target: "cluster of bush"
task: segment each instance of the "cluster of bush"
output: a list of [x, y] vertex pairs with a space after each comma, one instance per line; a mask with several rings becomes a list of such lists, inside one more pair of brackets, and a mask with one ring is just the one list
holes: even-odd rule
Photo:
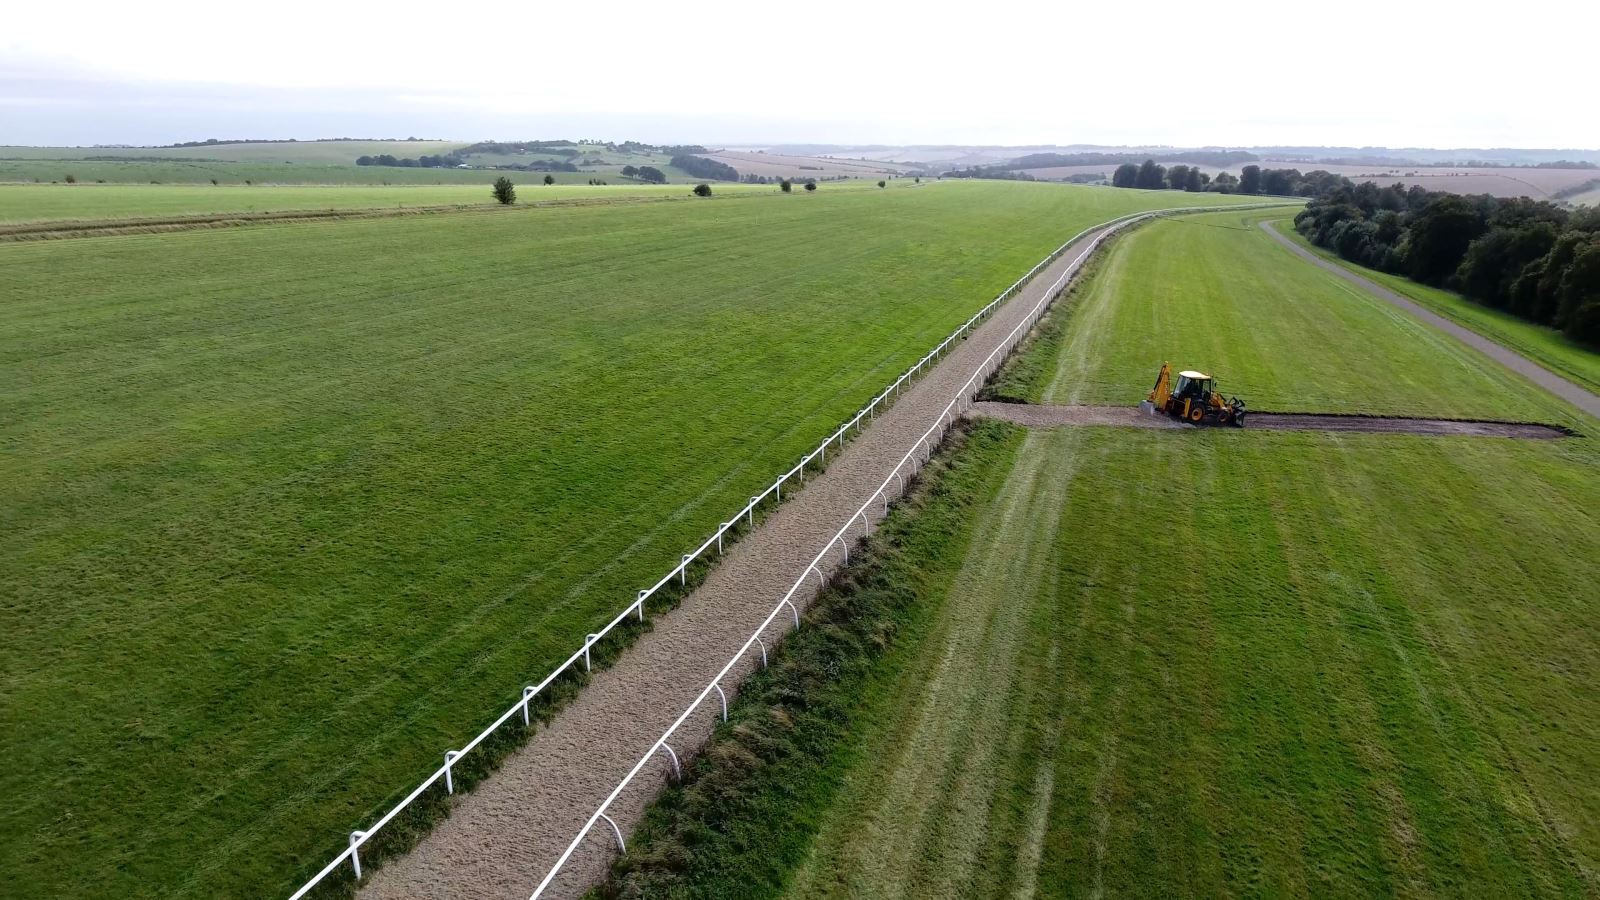
[[1459, 195], [1397, 185], [1381, 188], [1370, 182], [1357, 185], [1347, 181], [1319, 194], [1296, 216], [1295, 226], [1306, 238], [1346, 259], [1432, 285], [1453, 289], [1489, 306], [1539, 324], [1557, 327], [1575, 341], [1600, 344], [1600, 209], [1587, 207], [1574, 211], [1543, 201]]
[[1015, 170], [1002, 166], [992, 166], [986, 167], [971, 166], [960, 170], [950, 170], [942, 173], [939, 177], [960, 178], [979, 178], [995, 180], [1034, 181], [1039, 180], [1028, 172]]
[[665, 174], [653, 166], [643, 166], [637, 167], [630, 165], [625, 165], [621, 170], [621, 174], [625, 177], [635, 178], [639, 180], [655, 184], [663, 184], [668, 183]]
[[706, 147], [699, 145], [654, 145], [633, 141], [626, 141], [619, 144], [609, 143], [604, 146], [614, 151], [633, 153], [657, 153], [672, 156], [686, 154], [703, 154], [708, 152]]
[[419, 167], [428, 168], [453, 168], [465, 162], [462, 157], [454, 154], [424, 155], [418, 158], [398, 158], [390, 154], [364, 155], [357, 158], [356, 163], [359, 166]]
[[695, 177], [716, 180], [737, 182], [740, 174], [732, 167], [724, 163], [703, 157], [689, 154], [683, 154], [671, 157], [670, 165]]
[[576, 172], [580, 171], [579, 167], [571, 162], [559, 160], [535, 160], [524, 164], [500, 164], [495, 168], [518, 169], [528, 171], [543, 171]]
[[572, 157], [578, 156], [580, 151], [570, 146], [572, 142], [564, 140], [545, 141], [499, 142], [488, 141], [472, 144], [454, 152], [462, 155], [479, 154], [507, 155], [528, 152], [541, 152]]

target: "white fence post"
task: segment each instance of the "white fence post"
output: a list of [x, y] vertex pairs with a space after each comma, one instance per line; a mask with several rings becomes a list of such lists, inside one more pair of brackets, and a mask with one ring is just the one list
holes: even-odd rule
[[453, 794], [453, 786], [452, 765], [456, 758], [460, 757], [460, 751], [452, 750], [447, 750], [444, 755], [444, 771], [447, 789], [447, 793]]
[[613, 831], [619, 847], [620, 852], [625, 855], [626, 853], [626, 848], [620, 828], [617, 825], [610, 817], [603, 813], [598, 813], [599, 817], [605, 820], [610, 826]]
[[660, 746], [666, 751], [671, 760], [676, 780], [682, 782], [682, 774], [680, 762], [678, 757], [674, 750], [668, 744], [663, 741]]
[[354, 876], [357, 881], [361, 880], [362, 875], [359, 857], [359, 842], [366, 837], [366, 832], [360, 831], [352, 831], [349, 836], [350, 857], [354, 872]]

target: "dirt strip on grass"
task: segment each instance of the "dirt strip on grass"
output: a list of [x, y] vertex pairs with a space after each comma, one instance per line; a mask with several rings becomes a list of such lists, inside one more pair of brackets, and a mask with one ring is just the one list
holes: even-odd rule
[[[381, 207], [283, 210], [258, 212], [242, 211], [156, 217], [54, 220], [0, 224], [0, 243], [140, 234], [160, 234], [184, 231], [230, 228], [261, 224], [290, 224], [307, 222], [406, 217], [447, 213], [501, 215], [523, 211], [556, 207], [601, 206], [642, 203], [679, 202], [697, 198], [687, 191], [681, 195], [653, 194], [632, 196], [574, 197], [546, 200], [523, 201], [509, 207], [490, 203], [429, 205], [393, 209]], [[727, 194], [716, 199], [721, 200], [765, 196], [753, 192]]]
[[[366, 898], [527, 898], [598, 806], [743, 643], [801, 575], [817, 551], [880, 485], [985, 359], [1015, 330], [1058, 278], [1072, 270], [1079, 252], [1101, 233], [1090, 233], [1043, 271], [884, 412], [814, 478], [734, 548], [679, 607], [654, 619], [652, 627], [606, 671], [599, 672], [578, 696], [471, 793], [457, 800], [450, 814], [409, 852], [381, 867], [359, 893]], [[601, 882], [616, 851], [616, 838], [601, 822], [570, 860], [544, 896], [572, 897]], [[672, 758], [660, 753], [607, 811], [626, 836], [675, 768]], [[674, 748], [683, 763], [709, 737], [720, 711], [714, 699], [681, 726]], [[730, 695], [761, 659], [754, 651], [724, 686]], [[793, 596], [802, 608], [816, 595], [815, 578]], [[784, 615], [767, 632], [769, 644], [793, 623]], [[842, 561], [842, 554], [829, 555], [830, 574]], [[874, 505], [874, 522], [885, 511]]]
[[1435, 313], [1387, 288], [1342, 266], [1324, 259], [1300, 246], [1273, 228], [1270, 220], [1262, 220], [1259, 226], [1282, 245], [1305, 260], [1343, 278], [1372, 295], [1402, 309], [1421, 320], [1469, 345], [1593, 416], [1600, 417], [1600, 396], [1556, 374], [1497, 342]]
[[[1369, 416], [1363, 415], [1282, 413], [1250, 411], [1245, 418], [1244, 430], [1307, 431], [1410, 434], [1417, 435], [1502, 437], [1529, 439], [1551, 439], [1571, 436], [1572, 432], [1562, 427], [1535, 423]], [[1192, 429], [1198, 427], [1164, 415], [1147, 413], [1136, 407], [1112, 407], [981, 402], [974, 404], [966, 415], [996, 419], [1031, 427], [1104, 425], [1158, 429]]]
[[1146, 414], [1136, 407], [1123, 407], [1035, 404], [985, 401], [973, 404], [966, 416], [996, 419], [1030, 427], [1050, 427], [1080, 425], [1102, 425], [1160, 429], [1180, 429], [1193, 427], [1173, 418]]

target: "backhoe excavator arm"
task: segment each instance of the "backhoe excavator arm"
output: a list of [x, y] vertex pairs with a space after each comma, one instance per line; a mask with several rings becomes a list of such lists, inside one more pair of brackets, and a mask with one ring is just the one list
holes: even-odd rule
[[1164, 362], [1159, 372], [1158, 377], [1148, 397], [1149, 401], [1159, 410], [1165, 408], [1171, 392], [1170, 375], [1170, 364]]

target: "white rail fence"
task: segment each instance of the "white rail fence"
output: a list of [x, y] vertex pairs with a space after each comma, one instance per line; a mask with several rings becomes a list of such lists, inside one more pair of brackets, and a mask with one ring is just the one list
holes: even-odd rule
[[[448, 793], [454, 790], [452, 766], [519, 714], [525, 728], [531, 724], [531, 703], [558, 678], [582, 662], [585, 672], [591, 669], [591, 649], [631, 616], [642, 622], [646, 614], [646, 602], [675, 580], [686, 586], [688, 568], [714, 550], [721, 555], [727, 535], [743, 520], [753, 527], [755, 510], [768, 498], [781, 503], [783, 486], [792, 480], [803, 483], [806, 469], [813, 461], [825, 466], [827, 449], [831, 444], [840, 449], [852, 428], [859, 432], [861, 425], [898, 396], [905, 384], [921, 374], [956, 342], [969, 334], [977, 325], [1086, 234], [1108, 226], [1120, 228], [1135, 220], [1163, 213], [1201, 211], [1197, 208], [1176, 208], [1129, 214], [1092, 227], [1067, 240], [962, 324], [795, 464], [747, 502], [733, 517], [722, 523], [700, 546], [680, 557], [679, 563], [649, 587], [639, 591], [633, 601], [597, 631], [586, 635], [580, 647], [537, 684], [524, 686], [519, 699], [461, 748], [444, 751], [442, 764], [369, 827], [349, 833], [347, 846], [290, 896], [290, 900], [300, 900], [348, 859], [357, 880], [361, 877], [360, 848], [429, 789], [442, 780]], [[602, 812], [651, 756], [660, 753], [665, 741], [682, 721], [681, 717], [591, 819], [546, 880], [553, 877], [578, 843], [601, 817], [611, 821]], [[1064, 283], [1065, 275], [1052, 286], [1024, 324], [1031, 324]], [[835, 543], [843, 544], [845, 534], [858, 517], [853, 517], [818, 556], [818, 562]], [[720, 674], [684, 714], [685, 718], [714, 689], [720, 694]], [[763, 630], [785, 603], [789, 603], [798, 627], [799, 615], [787, 598], [793, 594], [793, 589], [762, 625]], [[759, 639], [760, 628], [729, 665], [729, 669]], [[881, 487], [857, 515], [866, 524], [865, 509], [884, 495]], [[1073, 267], [1104, 238], [1103, 234], [1073, 263]], [[801, 581], [812, 572], [822, 577], [814, 562]], [[904, 460], [885, 483], [897, 477]], [[611, 823], [621, 844], [621, 832]], [[1006, 338], [1009, 343], [1022, 325]], [[1225, 207], [1225, 209], [1242, 209], [1254, 207]]]
[[[771, 640], [762, 640], [765, 633], [787, 606], [797, 629], [801, 619], [793, 595], [814, 575], [824, 585], [823, 561], [837, 547], [847, 564], [853, 529], [860, 527], [862, 537], [871, 534], [873, 515], [887, 515], [891, 499], [903, 492], [907, 480], [918, 473], [948, 429], [971, 402], [982, 385], [1020, 340], [1037, 322], [1083, 260], [1113, 233], [1134, 221], [1157, 213], [1140, 213], [1111, 221], [1107, 230], [1092, 241], [1046, 291], [1040, 300], [973, 372], [935, 419], [874, 491], [823, 546], [759, 626], [702, 691], [633, 766], [592, 815], [538, 885], [529, 900], [538, 900], [595, 826], [602, 820], [608, 824], [621, 852], [627, 851], [620, 827], [605, 813], [645, 766], [664, 753], [670, 760], [674, 774], [682, 775], [678, 754], [668, 743], [676, 731], [715, 692], [721, 702], [721, 718], [726, 722], [728, 713], [727, 697], [721, 683], [756, 645], [761, 647], [761, 665], [766, 666], [768, 644], [781, 639], [784, 625]], [[1059, 249], [1045, 261], [1053, 261], [1064, 249], [1095, 228], [1087, 230]]]

